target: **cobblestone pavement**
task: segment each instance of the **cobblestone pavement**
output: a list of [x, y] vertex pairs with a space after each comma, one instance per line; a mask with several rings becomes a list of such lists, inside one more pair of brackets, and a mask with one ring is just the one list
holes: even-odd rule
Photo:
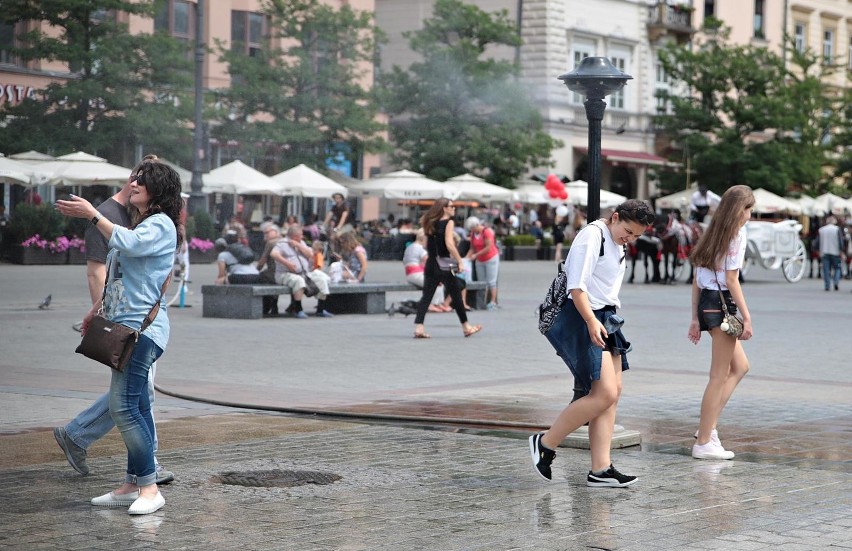
[[[570, 394], [571, 380], [536, 330], [532, 312], [554, 272], [550, 263], [506, 263], [502, 265], [500, 311], [470, 313], [486, 330], [471, 339], [464, 339], [453, 314], [431, 314], [426, 318], [432, 341], [411, 340], [412, 318], [340, 315], [333, 319], [210, 320], [201, 317], [201, 296], [189, 295], [190, 308], [170, 310], [174, 328], [169, 350], [159, 364], [158, 384], [164, 392], [233, 405], [490, 421], [494, 429], [474, 432], [462, 426], [427, 431], [391, 423], [364, 424], [251, 410], [180, 399], [161, 393], [156, 404], [162, 462], [177, 474], [176, 482], [161, 489], [168, 503], [161, 511], [138, 519], [123, 511], [93, 509], [87, 500], [111, 489], [122, 476], [125, 448], [115, 432], [90, 449], [91, 476], [79, 477], [65, 462], [48, 429], [71, 418], [107, 387], [105, 369], [71, 353], [78, 335], [69, 328], [85, 309], [86, 288], [81, 267], [0, 266], [0, 549], [458, 549], [852, 549], [852, 398], [852, 375], [843, 363], [852, 353], [852, 342], [835, 338], [837, 328], [848, 323], [852, 297], [848, 290], [824, 294], [819, 279], [786, 284], [777, 273], [754, 269], [745, 291], [756, 322], [756, 338], [745, 345], [753, 368], [727, 408], [719, 427], [724, 443], [738, 454], [733, 462], [699, 462], [687, 456], [709, 361], [709, 342], [693, 347], [684, 338], [689, 317], [688, 286], [624, 285], [625, 332], [635, 344], [618, 423], [642, 432], [643, 445], [613, 452], [620, 470], [641, 476], [638, 485], [622, 490], [588, 489], [583, 483], [588, 466], [587, 451], [560, 448], [554, 468], [555, 482], [547, 484], [532, 472], [525, 437], [534, 427], [547, 425]], [[401, 279], [401, 267], [374, 261], [369, 272], [373, 281]], [[211, 280], [212, 266], [195, 267], [195, 282]], [[293, 476], [334, 483], [293, 486]], [[49, 291], [54, 297], [49, 311], [34, 308]], [[224, 484], [277, 483], [271, 487]], [[416, 298], [402, 293], [389, 299]]]

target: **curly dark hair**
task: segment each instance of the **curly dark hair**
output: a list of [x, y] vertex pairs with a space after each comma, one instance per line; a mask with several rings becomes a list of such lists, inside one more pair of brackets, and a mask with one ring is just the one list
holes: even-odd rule
[[136, 221], [136, 225], [146, 218], [154, 214], [162, 213], [168, 216], [173, 222], [177, 230], [178, 240], [178, 248], [181, 244], [180, 218], [184, 204], [181, 195], [181, 184], [179, 175], [174, 169], [156, 160], [144, 160], [135, 170], [135, 180], [140, 184], [145, 186], [151, 198], [148, 205], [148, 211]]

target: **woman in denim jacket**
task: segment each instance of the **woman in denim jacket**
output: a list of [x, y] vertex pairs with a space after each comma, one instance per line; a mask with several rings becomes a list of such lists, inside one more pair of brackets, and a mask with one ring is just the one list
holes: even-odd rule
[[[111, 249], [107, 259], [107, 282], [103, 299], [98, 301], [83, 319], [82, 333], [86, 332], [92, 319], [101, 310], [107, 319], [138, 330], [151, 309], [161, 298], [161, 289], [171, 272], [179, 240], [180, 215], [182, 206], [180, 177], [173, 169], [158, 161], [145, 161], [132, 176], [129, 204], [138, 212], [132, 228], [123, 228], [98, 215], [97, 211], [88, 201], [76, 196], [67, 201], [57, 201], [57, 208], [65, 215], [87, 219], [107, 238]], [[91, 500], [92, 505], [110, 507], [127, 507], [130, 515], [148, 514], [160, 509], [166, 503], [157, 486], [153, 448], [154, 425], [147, 388], [148, 373], [152, 365], [164, 352], [169, 338], [170, 326], [165, 306], [161, 301], [154, 320], [140, 336], [128, 363], [123, 371], [112, 371], [109, 401], [110, 413], [122, 436], [128, 452], [127, 467], [124, 483], [117, 489]]]

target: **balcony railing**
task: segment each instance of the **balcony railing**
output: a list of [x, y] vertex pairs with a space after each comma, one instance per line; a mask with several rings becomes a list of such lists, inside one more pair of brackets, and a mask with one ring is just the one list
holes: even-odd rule
[[695, 31], [692, 26], [692, 13], [693, 9], [689, 6], [681, 4], [669, 4], [665, 2], [658, 2], [657, 4], [648, 6], [648, 21], [649, 39], [654, 43], [663, 35], [670, 34], [674, 36], [678, 42], [686, 42]]

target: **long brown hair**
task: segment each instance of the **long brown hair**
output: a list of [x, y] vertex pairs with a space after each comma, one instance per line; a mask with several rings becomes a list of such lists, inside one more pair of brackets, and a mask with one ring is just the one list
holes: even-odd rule
[[744, 210], [754, 206], [755, 201], [752, 189], [744, 185], [735, 185], [725, 191], [707, 229], [702, 236], [690, 256], [690, 260], [694, 266], [707, 268], [715, 270], [729, 248], [730, 244], [741, 228], [740, 222]]
[[447, 198], [438, 198], [420, 220], [420, 224], [427, 236], [433, 234], [436, 223], [444, 216], [444, 209], [451, 201]]

